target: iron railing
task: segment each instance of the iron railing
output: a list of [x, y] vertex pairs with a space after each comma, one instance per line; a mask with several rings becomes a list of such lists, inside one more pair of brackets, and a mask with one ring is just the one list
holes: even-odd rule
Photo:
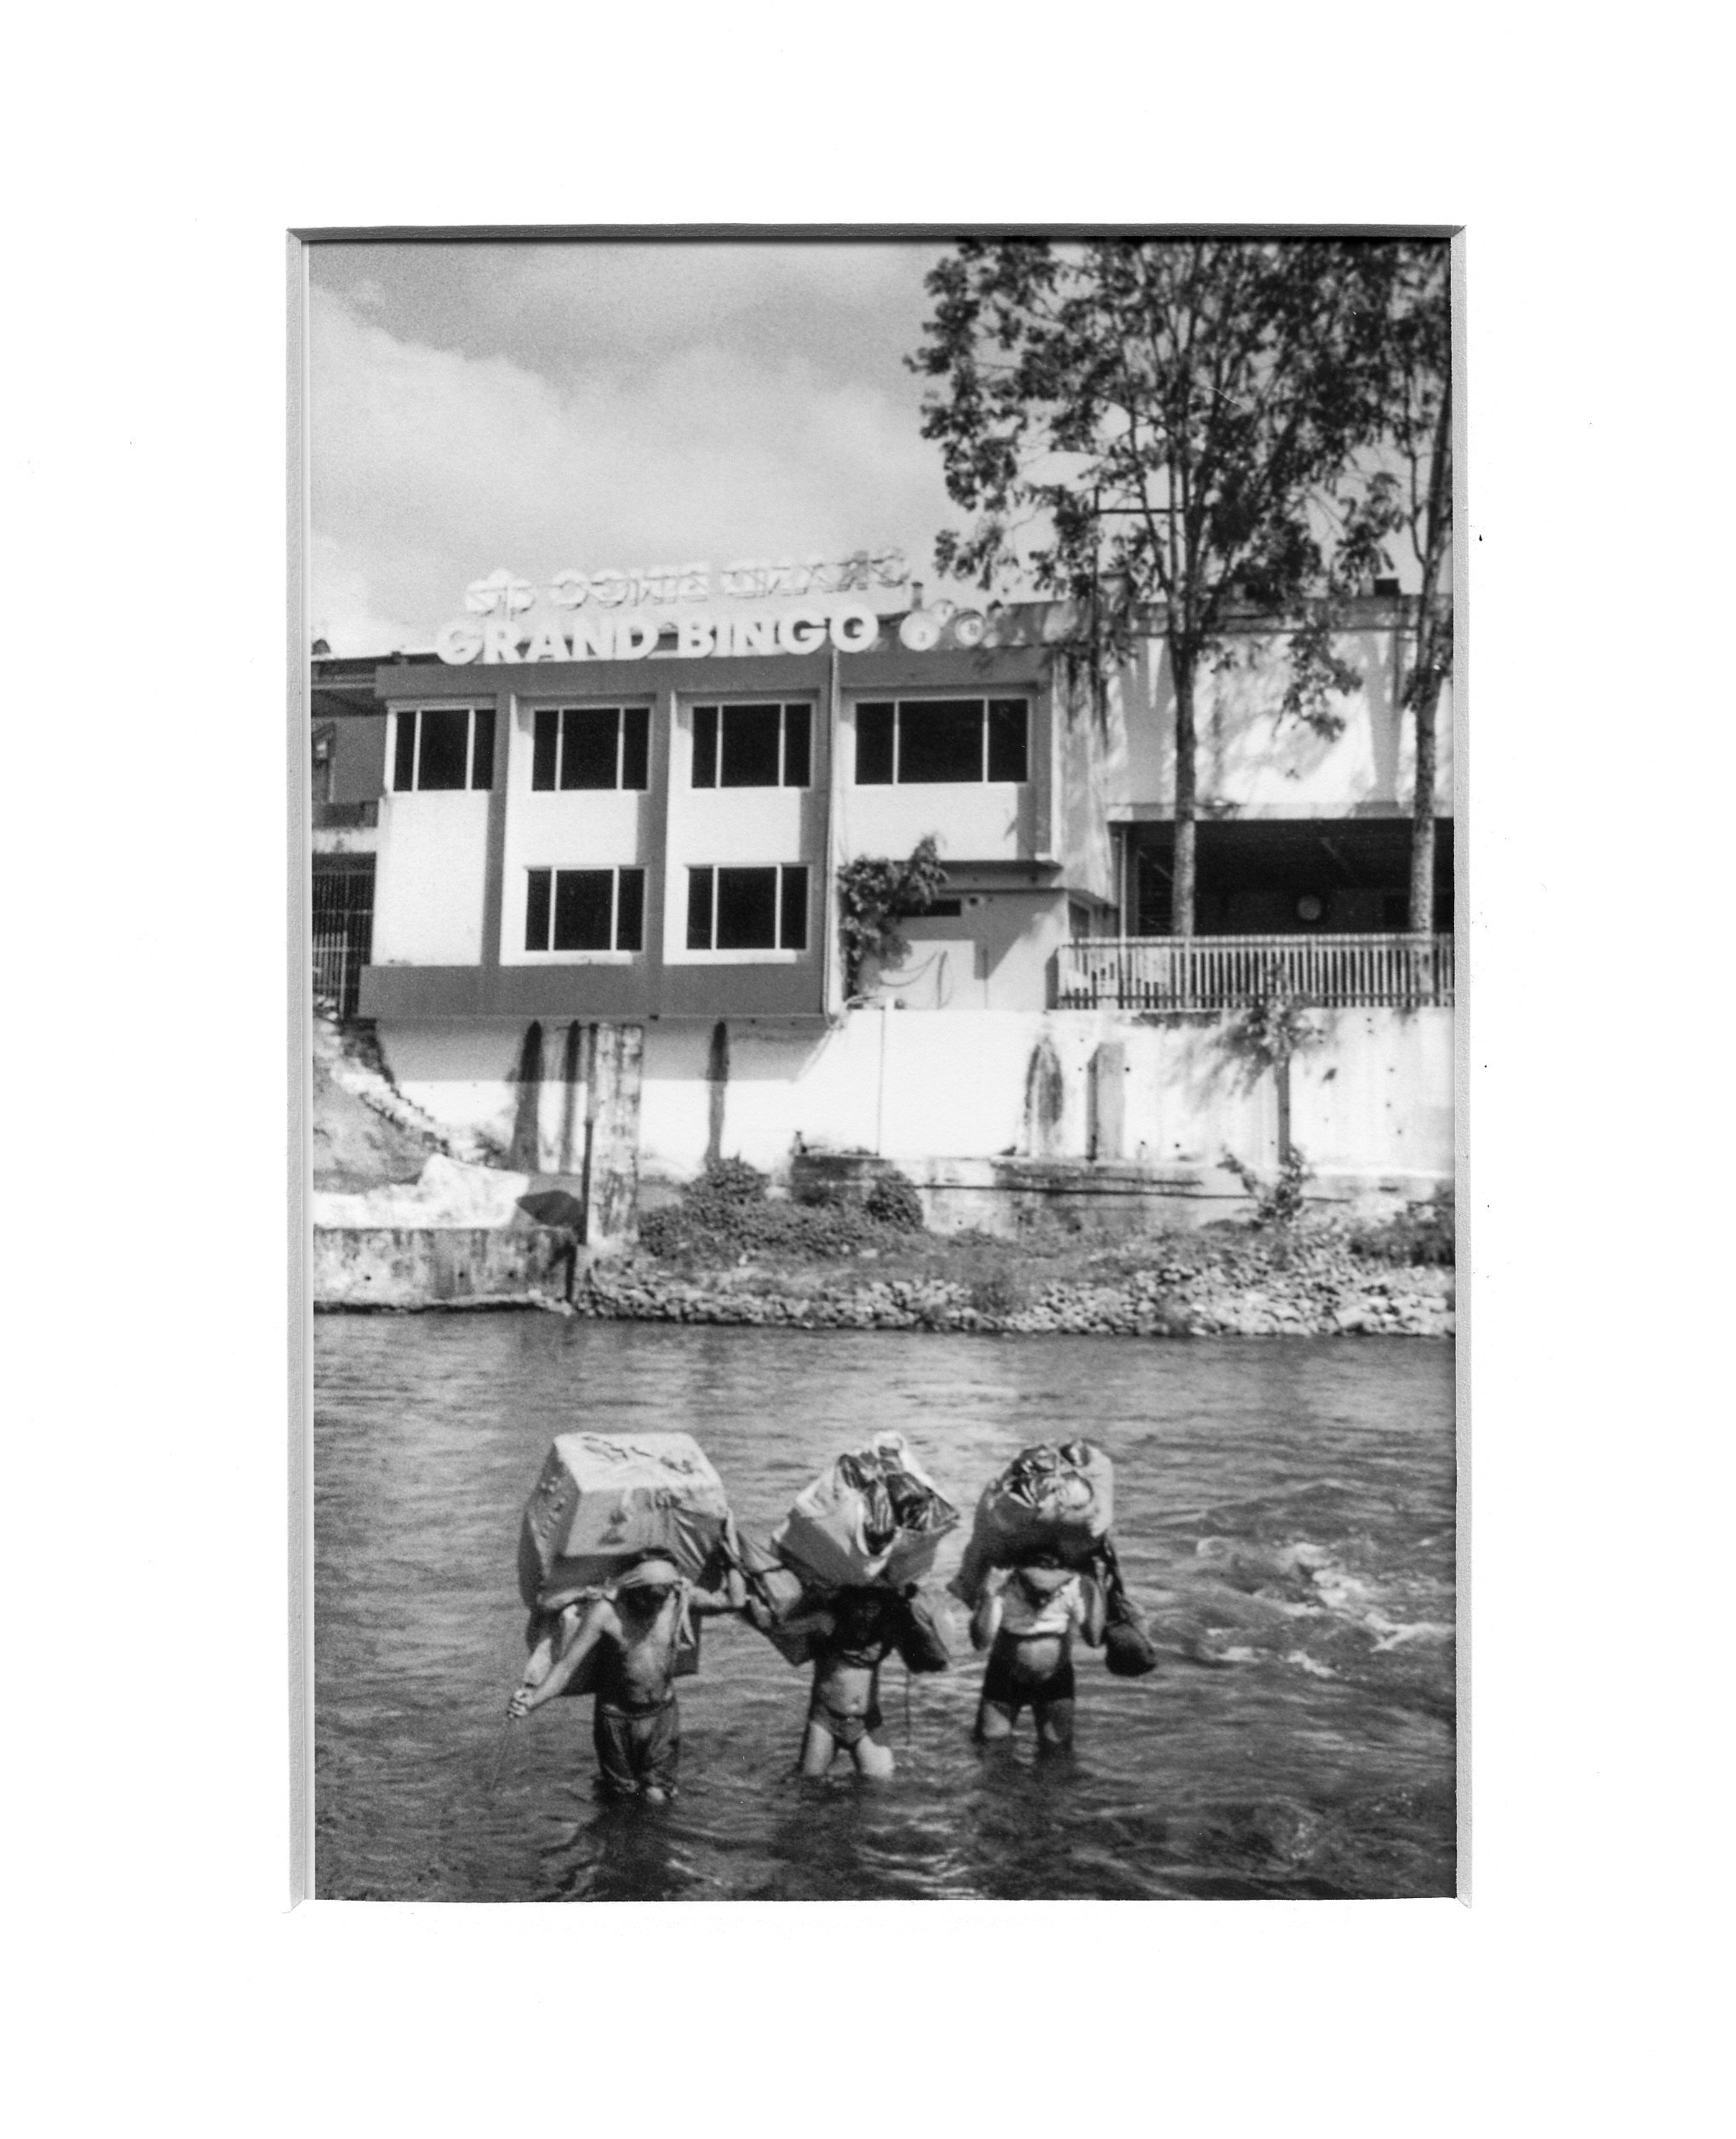
[[1058, 955], [1057, 1006], [1066, 1008], [1116, 1007], [1156, 1011], [1210, 1012], [1246, 1007], [1258, 1001], [1281, 996], [1320, 1007], [1452, 1006], [1454, 1001], [1454, 946], [1452, 936], [1365, 933], [1080, 939], [1063, 945]]

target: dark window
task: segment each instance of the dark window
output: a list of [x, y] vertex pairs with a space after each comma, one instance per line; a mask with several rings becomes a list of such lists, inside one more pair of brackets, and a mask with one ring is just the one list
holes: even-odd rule
[[643, 947], [643, 931], [645, 870], [637, 868], [623, 869], [617, 873], [618, 880], [616, 929], [616, 949], [623, 951], [640, 951]]
[[601, 790], [620, 789], [644, 790], [648, 787], [649, 708], [639, 707], [622, 708], [541, 708], [535, 713], [531, 786], [536, 790]]
[[776, 948], [776, 940], [777, 870], [774, 868], [719, 868], [717, 875], [715, 947], [721, 949]]
[[561, 870], [556, 874], [553, 945], [555, 951], [610, 949], [613, 894], [613, 872], [610, 870]]
[[806, 787], [810, 783], [811, 755], [811, 708], [805, 704], [756, 704], [695, 707], [692, 784], [696, 787]]
[[893, 782], [895, 707], [891, 703], [860, 704], [856, 712], [856, 777], [857, 784], [890, 784]]
[[811, 708], [805, 704], [790, 704], [784, 708], [784, 745], [783, 785], [806, 789], [811, 780]]
[[689, 879], [687, 946], [690, 949], [708, 949], [711, 948], [713, 912], [713, 870], [709, 867], [690, 869]]
[[562, 789], [614, 789], [617, 785], [620, 717], [618, 708], [600, 710], [567, 708], [562, 712], [561, 755], [559, 784]]
[[716, 706], [700, 706], [694, 709], [694, 735], [692, 783], [695, 788], [714, 788], [717, 784], [719, 709]]
[[805, 949], [807, 946], [807, 870], [803, 867], [785, 867], [781, 872], [780, 893], [780, 947], [788, 949]]
[[722, 722], [722, 743], [719, 784], [724, 787], [771, 787], [779, 785], [781, 709], [777, 705], [731, 706], [725, 709]]
[[532, 869], [528, 873], [525, 945], [527, 950], [547, 950], [549, 943], [552, 889], [552, 871], [547, 869]]
[[937, 899], [919, 909], [913, 909], [908, 918], [918, 920], [958, 918], [962, 915], [962, 902], [958, 899]]
[[478, 790], [491, 790], [495, 741], [495, 708], [478, 708], [475, 712], [472, 751], [472, 789]]
[[649, 728], [649, 708], [640, 707], [624, 708], [622, 716], [622, 762], [621, 785], [623, 789], [642, 791], [648, 788]]
[[527, 872], [525, 949], [535, 951], [609, 950], [639, 951], [643, 946], [644, 869], [636, 869], [558, 870], [535, 868]]
[[985, 780], [1020, 783], [1028, 779], [1028, 708], [1024, 700], [920, 700], [857, 706], [856, 783], [980, 783]]
[[1027, 709], [1023, 700], [990, 701], [988, 710], [988, 779], [992, 782], [1024, 783], [1028, 778]]
[[983, 770], [983, 711], [981, 701], [960, 701], [899, 706], [897, 776], [900, 783], [955, 783], [981, 782]]
[[553, 790], [556, 785], [560, 715], [555, 708], [538, 708], [535, 715], [532, 786], [536, 790]]
[[468, 708], [422, 709], [419, 723], [421, 731], [416, 784], [421, 791], [462, 790], [467, 785], [470, 713]]
[[398, 714], [392, 784], [394, 791], [486, 789], [491, 787], [495, 728], [495, 708], [427, 708]]
[[694, 868], [689, 873], [688, 948], [694, 949], [806, 949], [808, 930], [808, 870], [801, 866], [748, 868]]

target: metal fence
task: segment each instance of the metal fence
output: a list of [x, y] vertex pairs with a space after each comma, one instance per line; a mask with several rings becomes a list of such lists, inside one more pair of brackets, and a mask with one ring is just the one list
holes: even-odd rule
[[1083, 939], [1063, 945], [1058, 955], [1057, 1007], [1117, 1007], [1159, 1011], [1209, 1012], [1244, 1007], [1280, 995], [1321, 1007], [1452, 1006], [1454, 1001], [1454, 948], [1452, 936], [1371, 933]]
[[315, 867], [312, 885], [312, 989], [315, 1001], [331, 1006], [343, 1019], [357, 1014], [360, 974], [370, 958], [375, 880], [372, 856], [367, 856], [364, 867], [355, 862], [336, 868]]

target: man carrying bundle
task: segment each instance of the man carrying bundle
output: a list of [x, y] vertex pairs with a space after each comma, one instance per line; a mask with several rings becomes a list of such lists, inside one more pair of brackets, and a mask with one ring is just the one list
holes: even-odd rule
[[883, 1586], [839, 1588], [822, 1604], [776, 1620], [768, 1609], [750, 1598], [745, 1614], [759, 1631], [790, 1640], [805, 1637], [814, 1670], [811, 1700], [799, 1761], [799, 1774], [812, 1779], [827, 1775], [840, 1749], [849, 1752], [859, 1775], [883, 1781], [895, 1771], [895, 1756], [878, 1735], [884, 1723], [879, 1700], [879, 1666], [896, 1648], [910, 1661], [920, 1646], [923, 1659], [913, 1669], [945, 1669], [945, 1652], [937, 1636], [918, 1620], [911, 1598]]
[[912, 1672], [944, 1671], [950, 1661], [938, 1621], [918, 1595], [918, 1582], [931, 1566], [941, 1539], [958, 1523], [957, 1510], [938, 1492], [897, 1433], [882, 1432], [869, 1448], [840, 1454], [798, 1498], [771, 1541], [776, 1561], [801, 1583], [805, 1600], [781, 1614], [765, 1590], [748, 1605], [748, 1615], [791, 1662], [813, 1661], [813, 1680], [799, 1761], [799, 1773], [813, 1778], [827, 1774], [840, 1749], [848, 1751], [859, 1775], [880, 1780], [893, 1773], [894, 1755], [879, 1737], [879, 1672], [881, 1663], [896, 1649]]
[[673, 1685], [683, 1626], [688, 1615], [740, 1612], [747, 1596], [739, 1567], [730, 1564], [723, 1591], [704, 1591], [685, 1580], [673, 1560], [655, 1550], [639, 1554], [584, 1613], [570, 1641], [541, 1684], [520, 1684], [508, 1702], [507, 1715], [514, 1720], [561, 1694], [594, 1650], [598, 1657], [593, 1736], [605, 1793], [615, 1798], [637, 1797], [653, 1805], [667, 1803], [676, 1793], [679, 1746], [679, 1708]]
[[1063, 1568], [1057, 1552], [1032, 1552], [1018, 1567], [993, 1569], [986, 1577], [970, 1625], [973, 1647], [990, 1650], [973, 1735], [984, 1745], [1010, 1739], [1023, 1706], [1031, 1707], [1040, 1752], [1063, 1752], [1073, 1745], [1075, 1689], [1071, 1645], [1076, 1634], [1096, 1648], [1104, 1640], [1105, 1607], [1103, 1591], [1095, 1580]]

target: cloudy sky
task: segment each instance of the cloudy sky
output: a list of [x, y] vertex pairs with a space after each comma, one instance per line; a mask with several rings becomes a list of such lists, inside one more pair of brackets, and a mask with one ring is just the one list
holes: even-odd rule
[[922, 280], [939, 249], [928, 244], [581, 244], [318, 246], [312, 249], [311, 335], [312, 628], [341, 655], [428, 647], [440, 622], [461, 613], [464, 587], [501, 565], [544, 585], [559, 571], [826, 555], [897, 543], [932, 588], [932, 538], [963, 518], [945, 497], [937, 450], [920, 437], [921, 382], [902, 367], [929, 312]]

